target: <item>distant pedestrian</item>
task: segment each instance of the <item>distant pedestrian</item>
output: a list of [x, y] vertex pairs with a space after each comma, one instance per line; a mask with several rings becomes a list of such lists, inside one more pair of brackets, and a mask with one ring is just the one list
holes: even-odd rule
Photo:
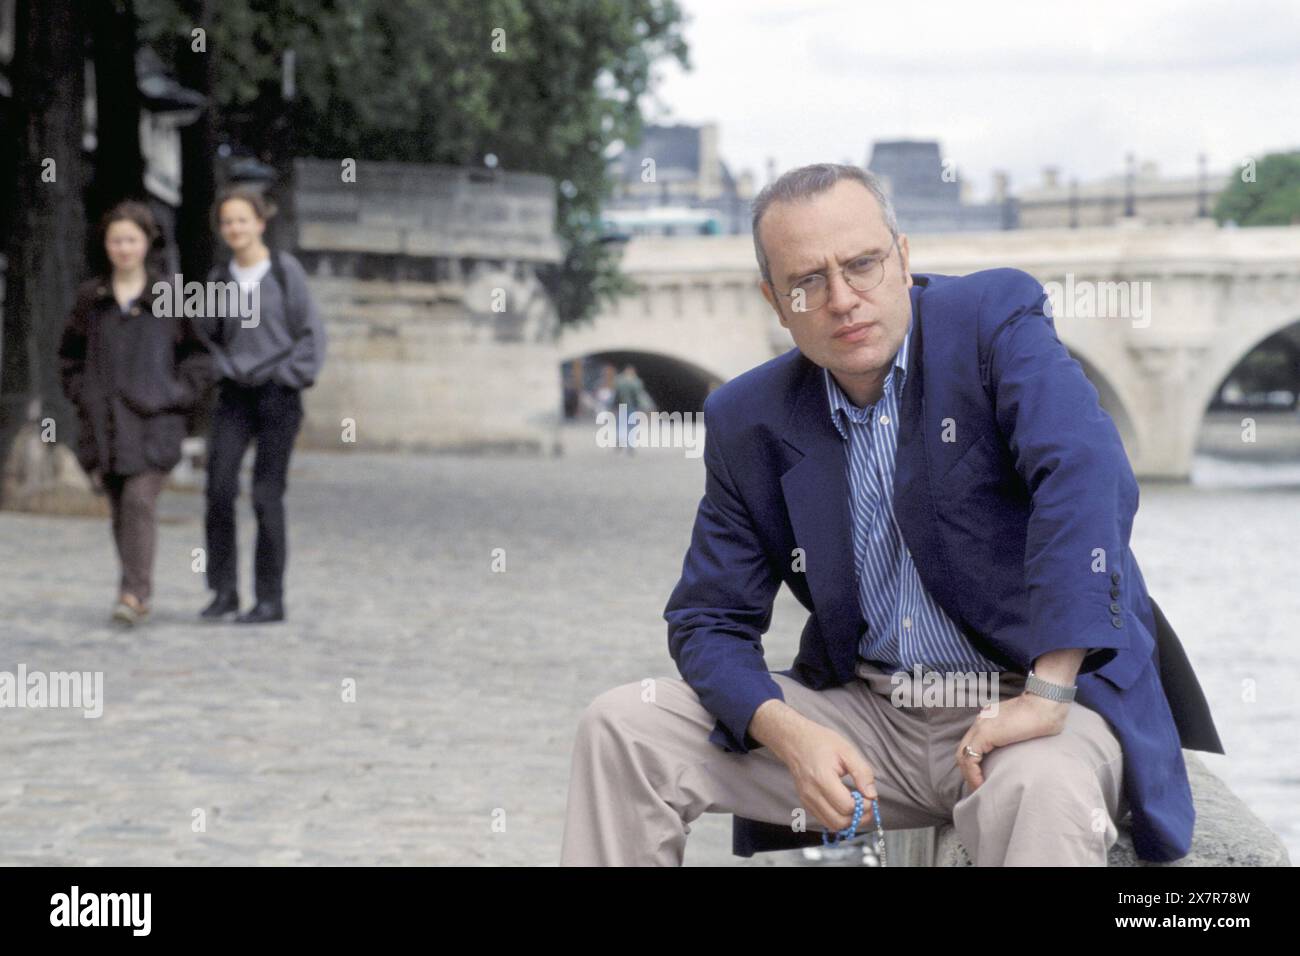
[[605, 363], [601, 369], [601, 375], [594, 390], [595, 412], [597, 416], [603, 411], [617, 411], [613, 409], [616, 379], [616, 368], [611, 364]]
[[619, 436], [618, 447], [626, 448], [630, 456], [634, 452], [639, 421], [634, 415], [638, 412], [648, 413], [656, 410], [656, 406], [638, 375], [634, 365], [628, 364], [618, 376], [615, 383], [613, 404], [619, 426]]
[[578, 359], [561, 367], [565, 369], [563, 376], [562, 412], [564, 419], [568, 421], [574, 420], [578, 415], [583, 391], [582, 386], [582, 360]]
[[159, 231], [147, 205], [130, 200], [113, 207], [101, 222], [101, 235], [110, 266], [108, 273], [89, 279], [80, 288], [62, 336], [59, 355], [63, 390], [77, 411], [80, 423], [76, 455], [97, 490], [107, 493], [112, 515], [112, 530], [121, 568], [118, 601], [111, 618], [130, 627], [149, 615], [157, 528], [156, 505], [168, 474], [180, 460], [188, 413], [201, 400], [213, 377], [212, 361], [192, 322], [186, 317], [155, 314], [153, 287], [162, 278], [147, 265], [147, 255]]
[[285, 620], [284, 576], [287, 559], [286, 515], [283, 501], [292, 449], [303, 418], [301, 391], [313, 385], [324, 363], [326, 334], [300, 262], [287, 252], [268, 249], [262, 237], [273, 210], [258, 192], [238, 186], [222, 191], [213, 207], [213, 221], [233, 258], [214, 266], [208, 282], [238, 283], [242, 305], [257, 303], [254, 316], [245, 307], [234, 314], [205, 316], [202, 323], [220, 378], [218, 401], [214, 411], [208, 453], [206, 534], [207, 546], [207, 582], [215, 596], [200, 616], [215, 621], [239, 611], [235, 507], [242, 459], [250, 443], [256, 444], [251, 497], [257, 520], [254, 607], [236, 617], [237, 623], [254, 624]]

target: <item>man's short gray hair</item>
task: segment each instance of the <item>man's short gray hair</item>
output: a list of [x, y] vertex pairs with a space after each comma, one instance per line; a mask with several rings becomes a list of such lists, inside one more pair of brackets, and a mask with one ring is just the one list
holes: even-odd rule
[[762, 189], [754, 200], [752, 208], [752, 231], [757, 261], [764, 280], [771, 284], [770, 267], [760, 240], [759, 231], [761, 219], [773, 202], [789, 202], [809, 199], [829, 189], [838, 181], [849, 180], [858, 182], [874, 196], [880, 206], [884, 220], [893, 238], [898, 238], [898, 228], [895, 210], [879, 178], [869, 171], [853, 165], [822, 163], [804, 166], [788, 171]]

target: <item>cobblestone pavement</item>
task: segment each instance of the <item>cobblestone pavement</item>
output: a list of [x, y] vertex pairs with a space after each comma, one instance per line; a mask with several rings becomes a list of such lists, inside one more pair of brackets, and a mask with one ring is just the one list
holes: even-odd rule
[[[116, 579], [107, 521], [0, 513], [0, 671], [103, 671], [105, 704], [98, 720], [69, 709], [0, 709], [0, 864], [555, 864], [558, 857], [573, 730], [584, 705], [609, 686], [650, 676], [676, 676], [660, 614], [678, 573], [703, 483], [703, 464], [679, 451], [643, 449], [634, 457], [589, 445], [591, 432], [568, 431], [562, 458], [298, 454], [290, 476], [289, 622], [258, 628], [201, 624], [194, 615], [207, 599], [201, 576], [191, 571], [191, 549], [202, 544], [202, 496], [170, 490], [163, 497], [153, 621], [126, 633], [106, 624]], [[687, 864], [783, 865], [801, 862], [798, 853], [767, 854], [746, 862], [730, 855], [730, 816], [709, 814], [692, 824]], [[1139, 528], [1151, 536], [1189, 526], [1208, 504], [1178, 490], [1152, 495], [1144, 488]], [[766, 643], [769, 667], [787, 667], [795, 652], [804, 612], [783, 590]], [[1157, 569], [1173, 577], [1183, 562], [1225, 559], [1182, 535]], [[240, 502], [241, 572], [248, 604], [253, 518], [246, 497]], [[1199, 667], [1195, 623], [1171, 593], [1166, 607]], [[1256, 596], [1282, 584], [1286, 567], [1249, 568]], [[1246, 717], [1231, 712], [1220, 725], [1229, 743], [1247, 738]], [[1295, 505], [1294, 491], [1276, 502], [1254, 501], [1256, 525], [1277, 505]], [[1205, 681], [1209, 692], [1235, 693], [1235, 675]], [[504, 549], [505, 572], [491, 570], [496, 548]], [[343, 701], [344, 681], [355, 681], [355, 702]]]
[[[573, 733], [582, 707], [606, 687], [648, 676], [676, 676], [660, 614], [678, 573], [703, 481], [703, 464], [668, 449], [640, 449], [635, 457], [590, 446], [570, 431], [562, 458], [297, 454], [290, 477], [287, 623], [258, 627], [204, 624], [194, 617], [207, 599], [201, 576], [191, 570], [191, 549], [202, 545], [202, 497], [172, 490], [163, 496], [152, 621], [132, 632], [108, 625], [116, 574], [107, 520], [0, 513], [0, 671], [103, 671], [105, 704], [98, 720], [67, 709], [0, 709], [0, 864], [555, 864], [558, 856]], [[687, 863], [730, 863], [730, 818], [711, 814], [692, 826]], [[252, 513], [245, 494], [240, 511], [242, 595], [251, 602]], [[345, 680], [356, 681], [355, 703], [342, 701]], [[496, 548], [504, 549], [505, 572], [492, 571]], [[195, 811], [204, 811], [206, 829], [194, 833]], [[792, 658], [797, 640], [789, 637], [782, 656]]]

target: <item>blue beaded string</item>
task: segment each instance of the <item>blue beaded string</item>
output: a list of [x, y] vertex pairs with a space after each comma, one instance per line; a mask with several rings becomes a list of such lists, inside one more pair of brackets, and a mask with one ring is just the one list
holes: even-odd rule
[[[851, 791], [855, 805], [851, 822], [849, 826], [833, 835], [829, 832], [823, 832], [823, 844], [830, 847], [855, 838], [858, 825], [861, 821], [864, 810], [864, 796], [855, 789]], [[878, 801], [873, 799], [871, 802], [873, 811], [875, 830], [877, 855], [882, 866], [886, 864], [884, 834], [879, 812]]]

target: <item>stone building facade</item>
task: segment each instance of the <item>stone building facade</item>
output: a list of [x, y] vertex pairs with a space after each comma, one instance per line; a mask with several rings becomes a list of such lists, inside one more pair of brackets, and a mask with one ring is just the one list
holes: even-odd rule
[[561, 260], [561, 247], [555, 231], [555, 183], [545, 176], [485, 169], [359, 161], [351, 178], [347, 161], [307, 159], [295, 163], [298, 248], [328, 329], [329, 353], [321, 378], [304, 396], [306, 413], [303, 441], [308, 447], [337, 448], [352, 434], [357, 447], [397, 450], [551, 451], [561, 405], [555, 310], [537, 275]]

